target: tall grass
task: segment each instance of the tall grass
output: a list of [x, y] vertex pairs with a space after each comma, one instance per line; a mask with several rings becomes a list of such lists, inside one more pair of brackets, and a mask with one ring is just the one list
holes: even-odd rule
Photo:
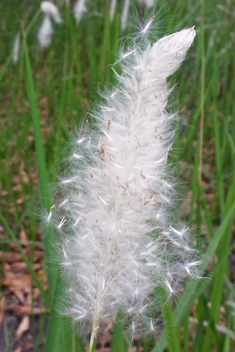
[[[165, 330], [157, 344], [151, 339], [140, 342], [146, 351], [224, 351], [233, 351], [235, 347], [232, 312], [226, 302], [235, 298], [230, 273], [232, 269], [228, 259], [232, 249], [232, 236], [235, 206], [235, 120], [234, 116], [235, 86], [233, 82], [235, 59], [233, 52], [234, 40], [234, 0], [224, 3], [212, 0], [204, 1], [161, 1], [157, 7], [157, 35], [162, 36], [195, 24], [198, 35], [184, 66], [171, 80], [172, 85], [178, 82], [173, 94], [177, 96], [177, 107], [182, 111], [183, 121], [176, 124], [177, 134], [172, 161], [176, 166], [180, 182], [186, 184], [183, 198], [187, 197], [188, 210], [181, 211], [182, 215], [196, 231], [196, 245], [207, 253], [201, 269], [201, 275], [208, 277], [186, 283], [182, 296], [176, 299], [176, 309], [172, 309], [170, 302], [163, 304], [162, 321]], [[35, 244], [38, 219], [28, 215], [28, 209], [33, 202], [35, 208], [43, 206], [49, 210], [51, 193], [49, 189], [55, 180], [58, 161], [64, 157], [59, 152], [68, 140], [73, 126], [88, 123], [86, 113], [97, 97], [96, 90], [98, 82], [105, 86], [109, 80], [114, 84], [115, 78], [109, 66], [115, 61], [118, 39], [127, 34], [120, 31], [120, 15], [124, 0], [119, 2], [113, 23], [109, 21], [109, 1], [90, 1], [88, 12], [77, 27], [66, 4], [59, 6], [64, 22], [56, 26], [51, 46], [46, 50], [40, 50], [36, 41], [37, 31], [41, 20], [39, 15], [35, 17], [41, 1], [25, 2], [3, 0], [0, 5], [1, 21], [0, 80], [0, 136], [1, 140], [0, 153], [2, 164], [0, 171], [0, 187], [8, 192], [1, 200], [1, 222], [5, 229], [5, 236], [0, 243], [4, 251], [9, 249], [10, 241], [14, 241], [22, 252], [17, 236], [19, 227], [23, 222], [30, 242]], [[40, 290], [42, 299], [51, 307], [51, 311], [45, 352], [84, 351], [86, 340], [80, 338], [74, 333], [77, 327], [67, 318], [58, 315], [56, 297], [63, 294], [64, 282], [57, 278], [58, 268], [53, 244], [55, 240], [53, 232], [49, 232], [44, 238], [45, 267], [50, 288], [49, 293], [44, 292], [41, 284], [38, 280], [27, 257], [23, 257], [35, 283]], [[120, 319], [113, 325], [112, 352], [128, 350], [129, 338]], [[21, 21], [25, 27], [32, 21], [32, 25], [22, 41], [19, 62], [14, 65], [11, 59], [12, 48], [16, 34], [21, 28]], [[13, 190], [13, 175], [19, 175], [21, 192]], [[32, 176], [32, 168], [38, 172], [39, 188], [35, 184]], [[29, 183], [24, 182], [19, 162], [29, 176]], [[40, 316], [41, 326], [38, 342], [42, 338], [45, 317]], [[19, 209], [16, 201], [23, 198], [23, 209]], [[136, 30], [129, 26], [127, 30], [129, 34]], [[6, 334], [8, 346], [11, 334]], [[219, 330], [223, 318], [223, 332]], [[134, 10], [129, 15], [134, 18]], [[223, 317], [221, 307], [225, 308]], [[9, 213], [9, 206], [14, 210]]]

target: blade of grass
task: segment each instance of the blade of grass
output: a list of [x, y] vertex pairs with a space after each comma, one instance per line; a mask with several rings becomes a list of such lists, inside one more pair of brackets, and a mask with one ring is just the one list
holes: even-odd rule
[[204, 0], [200, 0], [201, 6], [201, 23], [200, 27], [201, 33], [201, 108], [200, 129], [200, 152], [199, 157], [198, 178], [199, 182], [201, 185], [202, 177], [202, 158], [203, 140], [204, 120], [204, 113], [205, 85], [205, 47], [204, 40], [205, 42], [204, 35]]
[[64, 280], [59, 277], [58, 277], [56, 285], [54, 297], [50, 314], [50, 318], [47, 333], [47, 337], [46, 342], [44, 348], [44, 352], [58, 352], [59, 350], [59, 346], [61, 337], [62, 325], [62, 317], [58, 312], [57, 306], [59, 301], [64, 294], [65, 284]]
[[123, 313], [119, 312], [117, 316], [116, 321], [113, 325], [113, 335], [110, 352], [118, 352], [122, 351], [123, 339], [124, 321], [123, 322], [124, 317]]
[[107, 73], [106, 68], [107, 68], [107, 64], [109, 64], [110, 42], [110, 29], [109, 10], [109, 0], [107, 0], [105, 1], [106, 9], [105, 18], [104, 31], [102, 47], [100, 58], [99, 73], [100, 80], [104, 80]]
[[188, 352], [189, 350], [189, 344], [188, 346], [189, 340], [189, 323], [188, 318], [189, 320], [189, 314], [187, 314], [184, 319], [183, 323], [184, 333], [184, 352]]
[[[32, 73], [24, 29], [22, 25], [24, 50], [25, 58], [26, 80], [27, 89], [33, 124], [38, 168], [38, 172], [40, 189], [42, 206], [48, 211], [50, 206], [50, 196], [48, 188], [49, 182], [49, 178], [46, 166], [41, 134], [40, 127], [40, 121], [37, 109], [36, 97]], [[54, 244], [54, 234], [50, 228], [44, 239], [44, 251], [47, 271], [48, 283], [49, 287], [56, 297], [56, 293], [59, 289], [59, 279], [56, 287], [56, 283], [58, 275], [58, 265], [56, 261], [56, 252]], [[62, 324], [62, 319], [57, 310], [56, 305], [57, 301], [54, 300], [52, 305], [45, 347], [45, 352], [58, 352], [58, 349]]]
[[61, 132], [62, 124], [62, 120], [65, 102], [66, 88], [66, 80], [65, 78], [67, 70], [67, 53], [68, 49], [67, 46], [65, 50], [64, 61], [63, 76], [64, 78], [62, 84], [60, 99], [59, 109], [58, 113], [58, 117], [56, 133], [55, 140], [55, 151], [53, 163], [52, 168], [53, 175], [52, 180], [53, 183], [55, 180], [55, 173], [58, 160], [58, 156], [60, 143]]
[[[49, 183], [48, 171], [47, 171], [44, 152], [41, 133], [40, 126], [40, 122], [39, 115], [37, 109], [36, 94], [35, 94], [33, 78], [29, 56], [28, 51], [25, 32], [22, 25], [23, 41], [24, 47], [26, 83], [29, 102], [34, 131], [34, 135], [36, 150], [38, 169], [38, 174], [40, 190], [42, 207], [48, 211], [50, 207], [50, 195], [48, 187]], [[58, 270], [58, 266], [55, 261], [56, 255], [55, 246], [53, 246], [54, 239], [54, 235], [51, 230], [47, 235], [43, 237], [44, 243], [44, 251], [47, 270], [48, 284], [51, 291], [55, 286], [57, 275]]]
[[[220, 138], [218, 116], [217, 109], [218, 111], [217, 100], [217, 85], [215, 84], [213, 88], [213, 122], [215, 137], [215, 148], [216, 170], [216, 180], [218, 189], [219, 197], [219, 202], [221, 214], [222, 218], [223, 217], [224, 211], [224, 194], [223, 179], [222, 164], [220, 148]], [[214, 68], [214, 75], [216, 76], [217, 70], [218, 72], [217, 65], [217, 61], [215, 57], [213, 66]]]
[[229, 352], [230, 350], [230, 343], [229, 330], [226, 336], [225, 342], [223, 350], [223, 352]]
[[180, 352], [180, 335], [177, 339], [177, 335], [176, 328], [174, 322], [173, 312], [169, 297], [168, 296], [166, 292], [163, 288], [158, 288], [157, 292], [159, 297], [161, 308], [162, 315], [164, 326], [164, 331], [166, 338], [169, 352]]
[[[174, 312], [174, 322], [177, 326], [182, 320], [189, 310], [192, 304], [197, 298], [201, 294], [200, 285], [200, 281], [195, 279], [194, 281], [190, 281], [185, 288], [184, 293], [181, 300], [176, 308]], [[210, 259], [215, 252], [226, 230], [228, 225], [234, 217], [235, 205], [235, 201], [218, 229], [216, 234], [212, 240], [206, 252], [204, 260], [199, 269], [202, 276], [208, 264]], [[152, 351], [155, 352], [162, 352], [164, 349], [167, 343], [165, 334], [162, 335], [158, 342]], [[201, 288], [203, 289], [210, 283], [205, 279], [204, 283], [201, 284]], [[221, 266], [219, 264], [218, 268]]]
[[81, 65], [79, 60], [80, 52], [78, 55], [78, 51], [76, 43], [76, 36], [75, 38], [76, 30], [74, 24], [70, 15], [69, 16], [68, 8], [67, 6], [67, 15], [66, 13], [69, 23], [70, 31], [70, 35], [73, 53], [73, 59], [75, 63], [76, 69], [76, 77], [79, 85], [80, 91], [80, 97], [83, 98], [84, 98], [84, 91], [82, 75], [82, 70]]
[[11, 61], [12, 57], [11, 54], [5, 62], [0, 72], [0, 82], [4, 76], [9, 65]]
[[[213, 283], [211, 298], [211, 312], [213, 323], [216, 324], [219, 320], [221, 300], [222, 300], [223, 284], [224, 276], [228, 269], [228, 259], [226, 254], [229, 248], [232, 229], [233, 223], [233, 219], [231, 219], [227, 225], [225, 232], [225, 236], [222, 238], [221, 245], [218, 249], [217, 253], [218, 259], [221, 263], [220, 267]], [[207, 330], [205, 338], [205, 344], [202, 352], [206, 352], [210, 346], [213, 333], [211, 326], [211, 324], [208, 324]], [[235, 189], [234, 184], [232, 183], [227, 199], [228, 202], [230, 202], [230, 197], [234, 197]]]

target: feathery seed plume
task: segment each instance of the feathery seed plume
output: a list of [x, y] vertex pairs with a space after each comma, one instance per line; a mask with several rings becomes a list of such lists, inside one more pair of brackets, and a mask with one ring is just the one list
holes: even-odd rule
[[57, 8], [52, 2], [48, 1], [43, 1], [40, 6], [40, 10], [46, 15], [48, 15], [52, 17], [56, 23], [62, 23], [62, 19]]
[[51, 21], [51, 17], [53, 18], [56, 23], [62, 23], [62, 20], [57, 8], [54, 4], [48, 1], [43, 1], [40, 6], [40, 8], [41, 12], [45, 14], [42, 24], [38, 31], [38, 40], [41, 46], [41, 47], [46, 48], [50, 46], [51, 42], [51, 38], [53, 33], [53, 29]]
[[50, 46], [51, 42], [51, 38], [53, 33], [53, 29], [51, 21], [49, 15], [46, 15], [43, 20], [41, 27], [39, 28], [38, 35], [38, 40], [42, 48], [46, 48]]
[[124, 31], [126, 29], [127, 25], [129, 10], [130, 6], [130, 0], [125, 0], [124, 2], [122, 14], [121, 19], [121, 29]]
[[139, 2], [142, 6], [142, 4], [149, 8], [149, 7], [153, 7], [156, 2], [156, 0], [139, 0]]
[[17, 33], [14, 43], [12, 55], [13, 61], [15, 63], [19, 60], [19, 56], [20, 44], [20, 33]]
[[114, 16], [117, 2], [117, 0], [111, 0], [110, 7], [110, 20], [112, 23]]
[[[188, 228], [181, 224], [172, 212], [174, 184], [167, 168], [167, 161], [174, 135], [174, 130], [171, 123], [176, 114], [166, 112], [167, 99], [171, 91], [167, 85], [166, 79], [178, 69], [194, 39], [196, 33], [193, 27], [162, 38], [152, 45], [147, 42], [141, 44], [138, 38], [127, 51], [120, 53], [121, 76], [116, 73], [118, 83], [116, 89], [103, 94], [105, 103], [100, 105], [98, 111], [93, 111], [92, 116], [95, 121], [96, 130], [85, 128], [79, 132], [72, 151], [69, 165], [58, 186], [57, 197], [62, 199], [56, 202], [57, 213], [62, 217], [56, 227], [63, 241], [59, 246], [61, 254], [61, 264], [66, 279], [69, 311], [75, 321], [89, 325], [91, 333], [90, 350], [103, 320], [112, 318], [119, 310], [123, 310], [129, 317], [133, 332], [140, 324], [151, 332], [155, 329], [157, 317], [148, 313], [158, 304], [157, 297], [153, 293], [157, 287], [162, 286], [168, 291], [170, 297], [176, 292], [178, 284], [183, 282], [186, 276], [195, 277], [200, 262], [197, 258], [197, 251], [193, 249]], [[52, 221], [53, 216], [53, 206], [48, 216], [48, 221]]]
[[87, 12], [86, 4], [87, 0], [77, 0], [76, 4], [75, 2], [74, 11], [74, 16], [76, 20], [77, 24], [79, 23], [83, 15], [83, 13]]

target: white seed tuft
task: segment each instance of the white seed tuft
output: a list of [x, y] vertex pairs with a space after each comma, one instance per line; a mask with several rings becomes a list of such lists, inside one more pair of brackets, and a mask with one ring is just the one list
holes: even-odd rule
[[128, 16], [129, 12], [130, 4], [131, 1], [129, 0], [125, 0], [124, 3], [122, 12], [121, 21], [121, 29], [124, 31], [126, 29], [128, 21]]
[[53, 33], [53, 29], [51, 21], [49, 15], [46, 15], [43, 20], [41, 27], [39, 28], [38, 35], [38, 40], [42, 48], [46, 48], [50, 46], [51, 42], [51, 38]]
[[156, 295], [152, 295], [158, 285], [164, 286], [171, 298], [177, 290], [177, 285], [182, 283], [186, 275], [195, 277], [196, 269], [199, 263], [196, 250], [192, 249], [188, 229], [180, 224], [172, 212], [174, 184], [167, 168], [167, 159], [174, 135], [174, 130], [169, 122], [175, 117], [165, 110], [170, 91], [165, 80], [179, 68], [197, 32], [192, 28], [180, 31], [157, 41], [152, 45], [147, 42], [140, 45], [140, 39], [130, 45], [126, 54], [121, 51], [119, 61], [123, 73], [117, 76], [118, 83], [113, 92], [108, 92], [102, 95], [107, 101], [91, 114], [95, 120], [96, 130], [82, 128], [75, 140], [68, 167], [59, 184], [56, 196], [62, 195], [57, 210], [61, 220], [57, 227], [63, 242], [59, 247], [61, 251], [61, 262], [68, 286], [69, 311], [75, 321], [90, 323], [93, 338], [99, 329], [101, 319], [111, 318], [121, 309], [129, 315], [133, 331], [141, 325], [153, 331], [156, 324], [156, 317], [147, 315], [157, 304]]
[[115, 10], [116, 10], [117, 0], [111, 0], [110, 7], [110, 21], [112, 22], [114, 18]]
[[14, 43], [12, 55], [13, 61], [15, 64], [19, 59], [20, 43], [20, 33], [17, 33]]
[[83, 15], [83, 14], [87, 12], [86, 4], [87, 0], [77, 0], [77, 1], [74, 6], [74, 16], [76, 20], [77, 24], [79, 23]]
[[56, 23], [62, 23], [62, 19], [59, 13], [58, 9], [52, 2], [48, 1], [42, 1], [40, 7], [41, 12], [45, 14], [46, 15], [48, 15], [53, 18]]
[[53, 18], [56, 23], [62, 23], [62, 20], [57, 8], [54, 4], [49, 1], [43, 1], [40, 6], [40, 9], [42, 13], [44, 13], [45, 17], [44, 18], [41, 26], [38, 31], [38, 40], [42, 48], [46, 48], [50, 46], [53, 32], [52, 21], [51, 23], [51, 18]]

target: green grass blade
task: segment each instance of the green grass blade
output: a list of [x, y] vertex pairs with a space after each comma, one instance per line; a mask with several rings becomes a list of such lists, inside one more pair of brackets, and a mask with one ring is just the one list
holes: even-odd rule
[[[25, 34], [23, 28], [23, 36], [25, 60], [26, 80], [27, 89], [33, 124], [38, 168], [39, 183], [41, 195], [41, 202], [43, 207], [49, 210], [50, 206], [50, 194], [48, 189], [49, 179], [45, 161], [44, 151], [41, 136], [39, 115], [37, 109], [36, 97], [31, 67], [29, 57]], [[58, 275], [58, 265], [56, 261], [56, 252], [54, 244], [54, 234], [50, 228], [48, 232], [44, 238], [44, 251], [47, 271], [48, 283], [50, 289], [54, 290]], [[47, 340], [45, 346], [45, 352], [58, 352], [62, 323], [62, 319], [56, 308], [57, 301], [54, 299], [51, 310], [47, 336]], [[58, 283], [53, 297], [57, 297]]]
[[119, 313], [117, 316], [116, 321], [113, 325], [113, 335], [110, 352], [120, 352], [122, 351], [123, 339], [123, 334], [124, 326], [123, 317], [124, 319], [123, 313]]
[[[35, 94], [33, 78], [30, 62], [24, 29], [23, 30], [23, 39], [25, 59], [26, 82], [30, 108], [33, 125], [37, 159], [38, 169], [38, 174], [42, 206], [48, 211], [50, 207], [50, 203], [49, 182], [48, 172], [46, 166], [44, 151], [41, 134], [40, 126], [40, 122], [39, 115], [37, 109], [36, 94]], [[57, 275], [58, 270], [58, 266], [55, 261], [56, 255], [55, 246], [53, 246], [54, 238], [53, 240], [54, 235], [51, 230], [47, 235], [43, 237], [44, 241], [44, 251], [47, 270], [48, 284], [50, 289], [53, 289], [55, 286]]]
[[[218, 116], [217, 95], [217, 85], [215, 84], [213, 88], [213, 122], [215, 137], [215, 148], [216, 170], [216, 177], [217, 175], [216, 181], [218, 184], [219, 199], [220, 209], [222, 217], [223, 217], [224, 211], [224, 190], [223, 181], [222, 160], [221, 156], [220, 139], [220, 129], [218, 120]], [[217, 66], [217, 61], [215, 57], [214, 62], [214, 75], [216, 75], [218, 69]]]
[[109, 9], [109, 0], [106, 0], [105, 5], [106, 3], [106, 9], [105, 20], [104, 31], [102, 48], [100, 57], [99, 72], [99, 76], [102, 81], [106, 75], [107, 71], [106, 73], [107, 64], [109, 64], [110, 48], [110, 30]]
[[176, 327], [175, 327], [172, 307], [169, 299], [167, 296], [166, 291], [163, 289], [159, 289], [158, 292], [159, 296], [161, 299], [161, 307], [162, 315], [164, 326], [164, 331], [166, 338], [169, 352], [180, 352], [180, 336], [177, 337]]
[[0, 72], [0, 82], [4, 76], [9, 65], [11, 61], [12, 57], [13, 56], [9, 56], [5, 63], [4, 64]]
[[[190, 282], [189, 282], [184, 291], [183, 297], [182, 298], [174, 312], [174, 320], [176, 327], [180, 323], [189, 310], [192, 304], [195, 300], [199, 296], [201, 292], [200, 288], [200, 281], [196, 279]], [[207, 250], [205, 259], [201, 265], [199, 269], [202, 275], [206, 268], [210, 259], [215, 252], [226, 230], [229, 223], [234, 216], [235, 208], [235, 202], [225, 217], [216, 234], [212, 240]], [[163, 334], [156, 345], [153, 349], [153, 352], [162, 352], [166, 346], [167, 342], [165, 334]], [[201, 286], [203, 288], [210, 282], [206, 281]]]
[[189, 314], [187, 314], [184, 319], [183, 325], [184, 331], [184, 352], [188, 352], [189, 350], [189, 345], [188, 347], [189, 339]]
[[224, 345], [223, 352], [229, 352], [230, 350], [230, 342], [229, 331], [226, 336], [225, 343]]
[[[53, 301], [51, 310], [50, 314], [50, 318], [47, 333], [47, 339], [44, 348], [44, 352], [58, 352], [59, 350], [59, 346], [61, 337], [62, 327], [62, 317], [58, 312], [58, 303], [61, 298], [64, 294], [65, 284], [64, 280], [59, 277], [58, 277]], [[64, 351], [62, 352], [66, 352], [68, 351]]]

